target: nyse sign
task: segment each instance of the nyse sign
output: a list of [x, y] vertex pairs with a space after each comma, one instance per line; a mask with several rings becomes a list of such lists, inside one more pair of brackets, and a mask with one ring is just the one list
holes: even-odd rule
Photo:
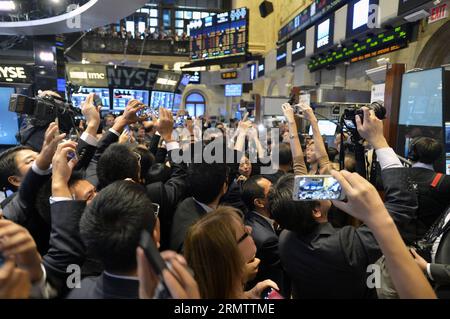
[[120, 88], [124, 88], [147, 89], [145, 90], [151, 89], [154, 85], [156, 81], [158, 74], [158, 70], [149, 69], [145, 69], [126, 67], [108, 67], [108, 73], [109, 85]]
[[27, 66], [4, 65], [0, 65], [0, 82], [15, 83], [27, 83], [32, 82], [32, 75], [31, 68]]

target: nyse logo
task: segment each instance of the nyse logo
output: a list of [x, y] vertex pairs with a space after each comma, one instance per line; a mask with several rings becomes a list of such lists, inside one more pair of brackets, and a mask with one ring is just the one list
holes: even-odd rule
[[2, 78], [6, 80], [8, 82], [12, 82], [16, 79], [27, 79], [26, 72], [25, 74], [25, 69], [22, 67], [4, 67], [0, 66], [0, 79]]

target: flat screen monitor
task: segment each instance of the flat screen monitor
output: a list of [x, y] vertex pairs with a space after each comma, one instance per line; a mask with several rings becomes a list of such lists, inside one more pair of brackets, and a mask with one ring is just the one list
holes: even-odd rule
[[130, 100], [135, 99], [140, 101], [146, 105], [150, 104], [149, 103], [149, 91], [143, 90], [116, 89], [114, 89], [113, 94], [113, 110], [125, 110], [125, 109], [127, 105]]
[[403, 77], [401, 99], [400, 107], [399, 124], [407, 126], [419, 126], [442, 127], [443, 123], [443, 68], [437, 68], [428, 70], [404, 74]]
[[165, 71], [159, 71], [156, 82], [153, 88], [157, 91], [166, 91], [173, 92], [176, 90], [179, 83], [180, 82], [181, 74]]
[[[319, 128], [321, 135], [328, 136], [334, 136], [336, 133], [337, 128], [337, 124], [327, 120], [319, 120], [318, 122]], [[313, 135], [312, 127], [310, 127], [309, 134], [309, 135]]]
[[347, 37], [355, 36], [368, 30], [376, 27], [376, 21], [373, 21], [373, 16], [375, 13], [371, 9], [371, 5], [379, 5], [379, 0], [353, 0], [348, 4], [347, 19]]
[[316, 39], [315, 44], [315, 50], [318, 51], [324, 50], [329, 48], [333, 46], [334, 40], [334, 16], [331, 16], [323, 20], [316, 25], [315, 38]]
[[241, 97], [243, 92], [243, 85], [241, 84], [227, 84], [229, 85], [225, 85], [225, 96], [228, 97]]
[[17, 141], [15, 135], [18, 131], [18, 117], [16, 113], [9, 111], [9, 104], [10, 96], [15, 93], [15, 89], [11, 87], [0, 87], [0, 145], [16, 145]]
[[162, 107], [168, 109], [172, 109], [174, 104], [174, 93], [169, 92], [157, 91], [152, 91], [151, 96], [150, 107], [154, 109], [158, 109]]
[[72, 102], [75, 107], [81, 108], [82, 104], [83, 103], [84, 103], [87, 97], [90, 93], [94, 93], [98, 95], [101, 99], [103, 104], [104, 109], [109, 109], [110, 107], [110, 94], [109, 89], [101, 88], [94, 88], [82, 87], [79, 91], [73, 94], [72, 98]]

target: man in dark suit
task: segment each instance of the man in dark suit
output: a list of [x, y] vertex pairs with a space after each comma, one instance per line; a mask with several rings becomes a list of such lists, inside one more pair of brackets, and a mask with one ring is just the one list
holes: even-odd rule
[[290, 293], [286, 286], [280, 259], [278, 248], [279, 240], [271, 214], [269, 210], [268, 196], [272, 183], [267, 179], [261, 176], [255, 176], [249, 178], [243, 186], [242, 197], [242, 201], [246, 204], [248, 211], [245, 216], [245, 224], [252, 227], [252, 236], [257, 248], [256, 258], [261, 260], [256, 278], [247, 284], [252, 287], [257, 283], [265, 280], [270, 279], [277, 283], [284, 296], [289, 296]]
[[441, 156], [443, 151], [443, 147], [441, 143], [433, 138], [423, 137], [419, 137], [414, 139], [410, 146], [409, 159], [413, 161], [412, 168], [408, 169], [409, 175], [415, 186], [419, 204], [419, 208], [415, 217], [408, 226], [408, 231], [404, 235], [404, 239], [407, 243], [411, 243], [422, 238], [428, 230], [450, 204], [450, 176], [435, 172], [434, 165]]
[[101, 276], [84, 278], [81, 282], [81, 288], [75, 288], [68, 295], [68, 299], [137, 299], [139, 295], [139, 281], [137, 275], [136, 250], [139, 243], [142, 231], [148, 231], [157, 246], [159, 246], [159, 222], [155, 213], [154, 206], [143, 186], [129, 181], [118, 181], [104, 188], [86, 208], [80, 222], [80, 233], [88, 254], [100, 261], [105, 268]]
[[187, 198], [179, 204], [175, 212], [172, 227], [170, 245], [171, 249], [178, 252], [182, 252], [185, 238], [187, 232], [190, 227], [203, 216], [217, 208], [221, 198], [227, 191], [228, 185], [228, 170], [226, 164], [210, 164], [203, 163], [199, 164], [194, 164], [189, 168], [187, 180], [189, 184], [189, 189], [193, 197]]
[[[428, 277], [434, 285], [435, 292], [440, 299], [450, 299], [450, 217], [450, 206], [441, 216], [430, 229], [425, 236], [421, 246], [421, 247], [425, 248], [418, 252], [413, 251], [417, 264], [426, 273]], [[418, 253], [426, 255], [426, 260]]]

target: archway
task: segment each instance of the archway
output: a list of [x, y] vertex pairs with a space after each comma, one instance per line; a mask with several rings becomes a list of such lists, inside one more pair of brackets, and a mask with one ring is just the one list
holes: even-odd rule
[[450, 64], [450, 52], [448, 46], [448, 42], [450, 31], [450, 21], [448, 21], [436, 32], [433, 35], [427, 43], [420, 54], [417, 60], [415, 67], [418, 68], [426, 69], [438, 67], [445, 64]]

